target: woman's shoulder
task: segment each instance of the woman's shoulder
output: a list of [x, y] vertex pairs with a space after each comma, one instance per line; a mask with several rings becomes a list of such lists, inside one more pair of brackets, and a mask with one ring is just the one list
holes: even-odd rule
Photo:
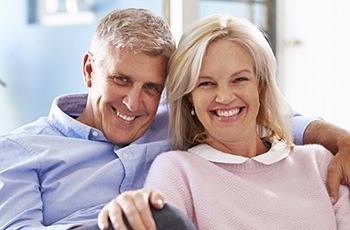
[[166, 152], [165, 152], [159, 155], [156, 159], [158, 161], [183, 161], [190, 160], [196, 157], [195, 154], [193, 154], [185, 150], [171, 150]]
[[292, 152], [294, 152], [294, 154], [305, 153], [318, 156], [319, 155], [332, 155], [329, 150], [327, 150], [324, 146], [317, 144], [307, 144], [303, 145], [297, 145], [292, 148]]
[[195, 154], [188, 151], [178, 150], [172, 150], [163, 153], [156, 157], [156, 158], [153, 163], [153, 167], [161, 167], [167, 170], [170, 170], [170, 168], [174, 168], [176, 171], [181, 170], [185, 170], [185, 169], [201, 167], [201, 165], [205, 164], [205, 163], [204, 159], [200, 157]]
[[298, 145], [293, 147], [291, 154], [292, 157], [302, 158], [303, 159], [310, 158], [316, 161], [319, 165], [323, 163], [325, 163], [327, 166], [333, 157], [333, 154], [327, 149], [323, 146], [318, 144], [307, 144], [305, 145]]

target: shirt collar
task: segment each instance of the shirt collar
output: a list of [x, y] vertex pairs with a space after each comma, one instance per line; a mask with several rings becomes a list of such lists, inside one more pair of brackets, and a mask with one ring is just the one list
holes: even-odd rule
[[87, 100], [87, 94], [70, 94], [57, 97], [53, 102], [51, 108], [49, 116], [49, 122], [67, 137], [72, 137], [100, 141], [108, 142], [103, 133], [99, 130], [95, 128], [91, 127], [76, 120], [75, 118], [79, 116], [83, 111], [86, 106]]
[[[51, 110], [49, 116], [49, 122], [52, 123], [54, 127], [57, 127], [61, 133], [68, 137], [73, 137], [92, 140], [99, 141], [109, 142], [101, 131], [97, 129], [87, 125], [80, 122], [75, 119], [76, 117], [80, 116], [86, 106], [87, 100], [87, 94], [68, 94], [57, 97], [52, 103]], [[167, 111], [160, 111], [154, 122], [152, 124], [150, 128], [138, 139], [130, 144], [143, 144], [152, 141], [162, 140], [166, 138], [164, 136], [166, 130], [157, 124], [161, 122], [160, 119], [164, 120], [164, 115], [167, 119]], [[154, 138], [154, 133], [159, 134], [161, 138]], [[121, 147], [117, 144], [116, 147], [118, 149]], [[153, 139], [149, 138], [152, 136]]]
[[200, 156], [212, 162], [220, 163], [237, 164], [241, 164], [250, 159], [254, 160], [263, 164], [268, 165], [275, 163], [287, 157], [290, 152], [290, 148], [288, 148], [284, 142], [278, 141], [274, 141], [269, 151], [267, 152], [251, 158], [230, 154], [222, 152], [206, 144], [201, 144], [191, 148], [187, 151], [195, 154]]

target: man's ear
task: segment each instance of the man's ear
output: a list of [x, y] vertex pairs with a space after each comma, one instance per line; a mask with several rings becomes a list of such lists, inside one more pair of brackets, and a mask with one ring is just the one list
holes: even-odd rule
[[83, 77], [85, 84], [87, 87], [91, 87], [91, 81], [93, 69], [92, 64], [91, 56], [87, 53], [85, 53], [85, 54], [82, 61], [83, 69]]

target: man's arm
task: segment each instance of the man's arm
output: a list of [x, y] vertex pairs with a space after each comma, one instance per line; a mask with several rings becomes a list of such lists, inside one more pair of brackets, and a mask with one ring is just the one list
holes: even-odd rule
[[334, 125], [321, 120], [317, 120], [310, 123], [307, 127], [305, 131], [303, 136], [303, 140], [304, 144], [320, 144], [325, 147], [335, 155], [329, 166], [326, 184], [328, 192], [332, 200], [332, 204], [336, 203], [339, 197], [339, 189], [340, 183], [346, 185], [350, 185], [350, 132]]
[[0, 139], [0, 229], [57, 229], [67, 229], [80, 225], [80, 223], [74, 224], [63, 223], [61, 224], [55, 224], [48, 226], [44, 226], [43, 203], [40, 190], [41, 188], [37, 172], [40, 167], [38, 162], [34, 160], [29, 160], [33, 157], [31, 154], [13, 140], [2, 136]]

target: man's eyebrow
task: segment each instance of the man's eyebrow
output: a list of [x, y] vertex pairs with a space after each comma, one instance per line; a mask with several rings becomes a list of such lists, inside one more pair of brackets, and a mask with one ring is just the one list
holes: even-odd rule
[[148, 84], [154, 85], [158, 87], [164, 88], [165, 86], [166, 85], [162, 83], [152, 82], [146, 82], [145, 85], [150, 85]]
[[125, 74], [117, 70], [110, 70], [112, 71], [108, 71], [108, 75], [118, 77], [116, 76], [120, 76], [128, 78], [132, 80], [134, 79], [133, 77], [127, 74]]

